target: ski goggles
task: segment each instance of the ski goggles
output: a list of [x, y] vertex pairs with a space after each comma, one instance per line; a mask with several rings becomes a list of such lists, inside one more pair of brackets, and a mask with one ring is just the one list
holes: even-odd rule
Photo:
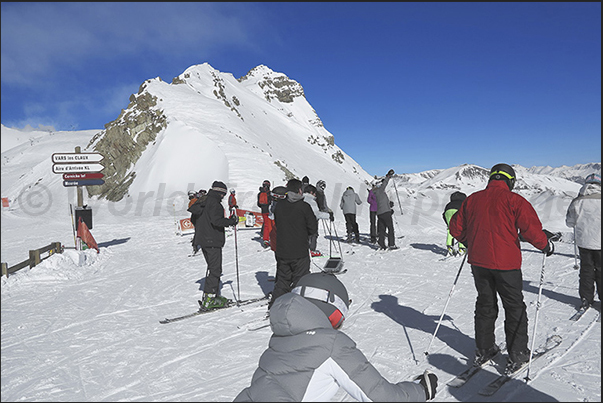
[[340, 327], [348, 313], [348, 306], [345, 301], [335, 294], [323, 289], [307, 286], [298, 286], [293, 289], [292, 292], [306, 298], [309, 298], [324, 302], [335, 306], [336, 310], [328, 317], [332, 325], [336, 330]]
[[502, 171], [495, 171], [490, 174], [490, 176], [492, 176], [496, 174], [498, 174], [502, 175], [511, 180], [512, 180], [516, 179], [511, 175], [506, 172]]

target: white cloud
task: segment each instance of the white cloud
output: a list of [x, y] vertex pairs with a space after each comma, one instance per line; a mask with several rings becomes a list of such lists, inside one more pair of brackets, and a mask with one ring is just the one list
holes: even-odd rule
[[33, 86], [61, 71], [68, 72], [96, 59], [107, 61], [114, 60], [118, 61], [125, 56], [136, 59], [142, 64], [154, 56], [199, 53], [229, 45], [249, 47], [254, 43], [255, 29], [265, 29], [265, 25], [258, 22], [254, 13], [245, 12], [249, 6], [242, 3], [221, 5], [213, 3], [161, 3], [36, 3], [2, 4], [2, 83], [8, 83]]

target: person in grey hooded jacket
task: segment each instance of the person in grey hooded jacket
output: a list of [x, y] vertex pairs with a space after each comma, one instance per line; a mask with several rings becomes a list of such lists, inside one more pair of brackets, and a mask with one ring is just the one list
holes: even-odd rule
[[390, 382], [384, 378], [357, 347], [353, 340], [340, 330], [347, 315], [350, 302], [346, 288], [333, 274], [321, 273], [311, 273], [301, 278], [294, 289], [276, 300], [270, 310], [270, 324], [273, 332], [268, 348], [259, 359], [259, 366], [252, 376], [251, 385], [240, 392], [233, 401], [271, 402], [276, 401], [329, 401], [341, 387], [357, 401], [380, 401], [418, 402], [434, 399], [437, 386], [437, 376], [427, 371], [412, 381]]
[[594, 303], [595, 286], [600, 301], [601, 285], [601, 175], [595, 173], [587, 176], [578, 196], [569, 205], [566, 215], [566, 225], [575, 229], [575, 242], [579, 250], [580, 258], [579, 289], [579, 295], [581, 299], [580, 309], [586, 309]]
[[340, 207], [344, 215], [346, 223], [347, 241], [351, 241], [354, 235], [356, 242], [360, 242], [359, 235], [359, 228], [356, 219], [356, 205], [363, 204], [359, 196], [350, 185], [342, 195], [340, 203]]

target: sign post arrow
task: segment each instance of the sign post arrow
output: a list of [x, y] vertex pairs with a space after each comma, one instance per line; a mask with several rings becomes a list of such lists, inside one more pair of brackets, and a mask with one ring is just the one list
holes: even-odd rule
[[83, 180], [64, 180], [63, 182], [63, 186], [67, 187], [74, 186], [88, 186], [101, 185], [105, 183], [106, 182], [102, 179], [87, 179]]
[[72, 173], [76, 172], [85, 173], [100, 172], [104, 168], [102, 164], [94, 163], [89, 164], [87, 163], [76, 163], [74, 164], [54, 164], [52, 168], [53, 172], [58, 174], [65, 173]]
[[105, 157], [99, 153], [52, 153], [52, 159], [53, 163], [94, 163], [99, 162]]
[[66, 180], [73, 180], [92, 179], [101, 179], [105, 176], [104, 175], [103, 173], [64, 173], [63, 175], [63, 179]]

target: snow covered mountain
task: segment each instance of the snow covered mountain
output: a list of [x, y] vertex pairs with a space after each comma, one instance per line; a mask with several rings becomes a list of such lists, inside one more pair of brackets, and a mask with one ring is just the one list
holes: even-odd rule
[[214, 180], [220, 180], [237, 190], [243, 208], [252, 208], [259, 185], [267, 178], [274, 185], [284, 184], [290, 178], [308, 176], [313, 183], [321, 179], [327, 182], [328, 191], [334, 191], [336, 186], [357, 186], [371, 180], [370, 176], [348, 155], [335, 144], [333, 135], [326, 130], [317, 114], [305, 98], [302, 86], [295, 81], [262, 65], [256, 67], [237, 80], [229, 73], [222, 73], [205, 63], [189, 67], [169, 84], [158, 77], [144, 82], [137, 93], [131, 96], [129, 105], [116, 120], [107, 124], [104, 130], [96, 134], [82, 151], [100, 152], [104, 157], [105, 185], [88, 188], [89, 195], [113, 201], [144, 197], [155, 191], [154, 197], [167, 197], [209, 187]]

